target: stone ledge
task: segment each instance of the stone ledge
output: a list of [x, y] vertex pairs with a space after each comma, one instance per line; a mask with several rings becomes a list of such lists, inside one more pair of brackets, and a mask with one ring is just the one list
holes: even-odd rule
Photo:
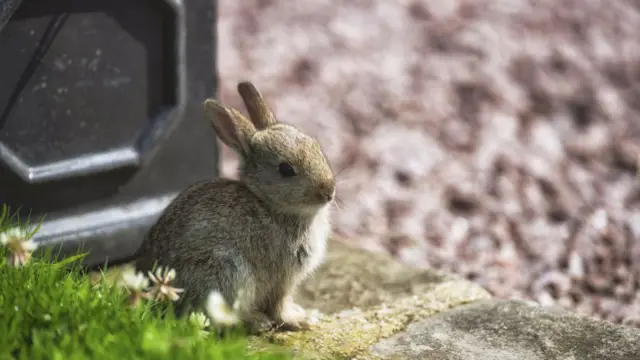
[[546, 308], [531, 302], [494, 299], [480, 286], [454, 276], [430, 269], [417, 269], [400, 263], [387, 256], [350, 247], [334, 239], [330, 243], [327, 261], [318, 270], [315, 276], [303, 284], [298, 295], [298, 302], [308, 309], [319, 309], [323, 315], [310, 331], [271, 333], [253, 342], [256, 350], [265, 339], [289, 348], [302, 359], [318, 360], [331, 359], [367, 359], [484, 360], [640, 360], [640, 330], [628, 327], [618, 326], [574, 314], [559, 308]]
[[[298, 332], [278, 332], [267, 335], [266, 339], [289, 348], [305, 359], [371, 359], [368, 348], [374, 344], [403, 330], [410, 324], [426, 317], [470, 302], [491, 298], [480, 286], [454, 276], [430, 269], [417, 269], [401, 263], [388, 256], [348, 246], [336, 239], [329, 242], [329, 249], [326, 262], [319, 268], [315, 275], [302, 285], [296, 300], [308, 310], [315, 309], [321, 312], [321, 317], [311, 330]], [[262, 338], [253, 342], [254, 350], [259, 349]]]
[[487, 300], [477, 302], [435, 315], [409, 325], [407, 329], [370, 347], [371, 358], [380, 359], [468, 360], [477, 359], [507, 360], [640, 360], [640, 330], [634, 328], [614, 325], [558, 309], [551, 309], [521, 301], [505, 300]]

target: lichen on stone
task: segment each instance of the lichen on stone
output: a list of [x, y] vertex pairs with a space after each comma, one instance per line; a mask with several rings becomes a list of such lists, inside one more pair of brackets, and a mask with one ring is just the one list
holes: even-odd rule
[[431, 290], [424, 293], [399, 298], [394, 302], [380, 304], [366, 308], [354, 308], [327, 315], [309, 331], [293, 332], [278, 332], [268, 335], [267, 339], [291, 349], [305, 359], [315, 360], [334, 359], [372, 359], [367, 350], [370, 346], [380, 340], [403, 330], [411, 323], [426, 317], [449, 309], [453, 307], [478, 300], [491, 298], [489, 294], [483, 289], [466, 281], [455, 280], [446, 282], [433, 286]]

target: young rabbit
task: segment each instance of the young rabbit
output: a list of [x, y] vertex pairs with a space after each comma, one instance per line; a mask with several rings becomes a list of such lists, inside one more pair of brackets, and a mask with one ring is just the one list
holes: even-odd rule
[[220, 292], [228, 304], [234, 304], [239, 292], [243, 294], [238, 314], [250, 331], [261, 331], [274, 326], [289, 330], [308, 328], [304, 310], [292, 300], [294, 290], [324, 259], [329, 231], [329, 207], [335, 196], [335, 182], [332, 170], [317, 141], [291, 125], [279, 122], [264, 101], [257, 89], [249, 82], [241, 82], [237, 89], [247, 107], [249, 119], [236, 110], [209, 98], [204, 103], [206, 117], [212, 124], [219, 138], [241, 156], [240, 180], [220, 179], [200, 182], [190, 186], [176, 197], [149, 231], [137, 253], [136, 268], [146, 273], [156, 265], [174, 268], [177, 274], [174, 285], [185, 289], [176, 308], [183, 309], [201, 306], [211, 292], [215, 290]]

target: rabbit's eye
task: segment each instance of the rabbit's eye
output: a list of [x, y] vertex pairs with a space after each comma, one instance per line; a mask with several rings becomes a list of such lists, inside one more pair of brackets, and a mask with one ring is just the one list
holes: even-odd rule
[[279, 172], [282, 177], [292, 177], [296, 175], [296, 171], [295, 170], [290, 164], [286, 163], [282, 162], [284, 163], [280, 163], [278, 168]]

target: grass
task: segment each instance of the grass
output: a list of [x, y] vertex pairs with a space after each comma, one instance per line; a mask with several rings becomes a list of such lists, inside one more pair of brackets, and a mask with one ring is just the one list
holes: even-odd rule
[[[0, 346], [0, 360], [9, 359], [170, 359], [246, 359], [250, 360], [267, 359], [277, 360], [291, 358], [283, 351], [271, 350], [267, 353], [249, 353], [246, 349], [247, 339], [239, 335], [230, 334], [223, 337], [202, 333], [202, 329], [186, 319], [175, 317], [168, 307], [148, 302], [135, 307], [127, 306], [127, 295], [122, 288], [103, 282], [96, 286], [84, 272], [80, 264], [82, 254], [55, 262], [50, 250], [35, 256], [23, 267], [13, 267], [7, 261], [7, 249], [0, 245]], [[15, 217], [7, 216], [6, 206], [0, 215], [0, 233], [17, 224]]]

